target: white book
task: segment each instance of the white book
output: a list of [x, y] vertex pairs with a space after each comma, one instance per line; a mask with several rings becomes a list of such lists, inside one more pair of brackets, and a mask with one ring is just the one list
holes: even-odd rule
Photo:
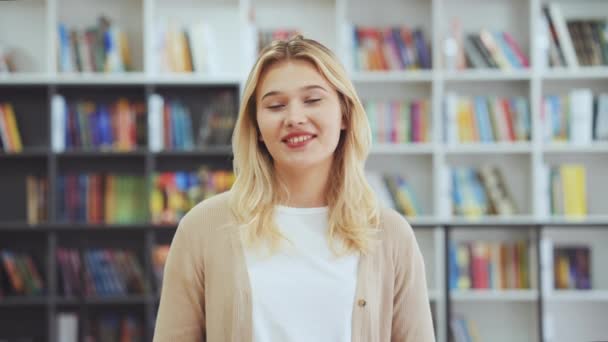
[[457, 94], [451, 92], [447, 92], [445, 99], [445, 107], [446, 137], [447, 143], [452, 145], [459, 143], [458, 132], [458, 105], [459, 99]]
[[608, 140], [608, 93], [603, 93], [598, 96], [598, 101], [595, 126], [595, 136], [597, 140]]
[[539, 194], [538, 199], [538, 210], [537, 217], [540, 219], [547, 219], [550, 215], [550, 198], [551, 194], [550, 189], [550, 184], [549, 180], [550, 176], [550, 169], [548, 165], [543, 163], [539, 167], [534, 169], [537, 174], [535, 175], [536, 183], [535, 181], [536, 189], [537, 193]]
[[389, 191], [380, 173], [375, 171], [369, 171], [368, 169], [365, 173], [368, 181], [370, 185], [376, 194], [380, 205], [384, 207], [395, 209], [395, 205], [393, 201]]
[[593, 95], [591, 89], [573, 89], [570, 94], [570, 125], [571, 143], [576, 144], [586, 144], [590, 143], [592, 139], [593, 111]]
[[439, 182], [439, 188], [442, 192], [440, 198], [440, 203], [439, 214], [442, 219], [448, 219], [452, 217], [453, 210], [452, 193], [452, 176], [451, 171], [446, 165], [440, 169]]
[[541, 269], [542, 291], [544, 295], [549, 295], [553, 293], [554, 289], [554, 270], [553, 250], [554, 246], [552, 241], [546, 238], [542, 238], [540, 242], [540, 255], [541, 259], [540, 262]]
[[57, 342], [78, 342], [78, 316], [74, 313], [59, 313], [57, 320]]
[[575, 51], [563, 14], [562, 15], [560, 4], [553, 2], [548, 5], [549, 12], [557, 34], [561, 49], [564, 55], [565, 60], [568, 67], [578, 68], [579, 66], [577, 58]]
[[548, 143], [552, 141], [553, 137], [553, 108], [551, 104], [551, 101], [549, 97], [544, 97], [542, 105], [542, 117], [543, 137], [543, 141]]
[[494, 121], [497, 126], [496, 128], [497, 134], [494, 140], [498, 142], [506, 141], [510, 140], [509, 132], [507, 120], [505, 116], [505, 112], [501, 99], [502, 98], [496, 97], [492, 99], [492, 113], [494, 117]]
[[66, 122], [66, 102], [64, 97], [60, 95], [54, 95], [52, 99], [51, 108], [51, 136], [52, 150], [55, 152], [62, 152], [65, 150]]
[[201, 22], [193, 25], [188, 28], [189, 41], [191, 42], [192, 59], [195, 72], [200, 73], [217, 74], [219, 71], [219, 66], [217, 53], [218, 49], [214, 34], [210, 25]]
[[164, 124], [163, 117], [164, 99], [158, 94], [152, 94], [148, 99], [148, 107], [149, 111], [148, 116], [148, 126], [149, 148], [152, 152], [158, 152], [164, 149]]

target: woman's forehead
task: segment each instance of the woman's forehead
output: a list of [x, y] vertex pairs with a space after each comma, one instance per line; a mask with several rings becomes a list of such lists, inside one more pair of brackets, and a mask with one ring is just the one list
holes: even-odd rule
[[260, 78], [258, 96], [262, 97], [268, 92], [274, 91], [289, 92], [310, 89], [310, 86], [317, 85], [329, 90], [332, 86], [317, 69], [312, 62], [301, 60], [289, 60], [291, 61], [282, 62], [269, 66], [262, 74]]

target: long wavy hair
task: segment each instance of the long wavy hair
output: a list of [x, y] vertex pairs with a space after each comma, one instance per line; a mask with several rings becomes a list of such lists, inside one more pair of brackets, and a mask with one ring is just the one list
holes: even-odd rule
[[367, 253], [379, 222], [379, 211], [378, 202], [365, 177], [364, 166], [371, 144], [371, 132], [364, 109], [352, 83], [348, 78], [346, 72], [333, 53], [326, 47], [314, 40], [304, 38], [300, 34], [286, 41], [275, 41], [262, 51], [252, 69], [246, 82], [232, 139], [234, 162], [235, 182], [231, 189], [230, 206], [232, 211], [245, 230], [248, 243], [255, 245], [264, 242], [270, 243], [270, 251], [276, 251], [283, 237], [274, 221], [274, 208], [285, 200], [286, 188], [276, 175], [272, 158], [263, 142], [259, 141], [259, 129], [256, 118], [256, 94], [260, 80], [269, 67], [277, 63], [293, 60], [303, 60], [312, 63], [337, 91], [339, 97], [345, 128], [341, 133], [332, 164], [331, 176], [326, 195], [326, 199], [329, 211], [329, 223], [328, 236], [331, 249], [337, 254], [353, 252]]

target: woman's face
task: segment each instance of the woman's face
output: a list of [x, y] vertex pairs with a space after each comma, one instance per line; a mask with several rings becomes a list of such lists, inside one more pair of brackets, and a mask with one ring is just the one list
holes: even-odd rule
[[333, 155], [339, 141], [340, 131], [345, 127], [342, 119], [340, 103], [337, 92], [329, 82], [318, 72], [312, 63], [300, 60], [293, 60], [276, 64], [268, 68], [261, 77], [256, 96], [256, 118], [262, 140], [272, 157], [276, 168], [289, 170], [314, 169], [331, 166]]

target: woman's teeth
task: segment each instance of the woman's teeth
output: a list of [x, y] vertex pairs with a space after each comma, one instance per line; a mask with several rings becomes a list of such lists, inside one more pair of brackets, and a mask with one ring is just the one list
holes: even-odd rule
[[304, 141], [306, 141], [312, 138], [312, 136], [300, 136], [292, 138], [291, 138], [286, 141], [291, 144], [300, 143]]

